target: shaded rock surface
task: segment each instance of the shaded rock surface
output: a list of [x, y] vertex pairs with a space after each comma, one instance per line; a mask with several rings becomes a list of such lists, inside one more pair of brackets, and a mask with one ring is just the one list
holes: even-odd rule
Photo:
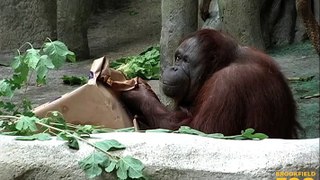
[[[56, 39], [56, 20], [55, 13], [56, 7], [55, 0], [49, 0], [45, 2], [40, 0], [26, 0], [18, 1], [4, 0], [0, 2], [0, 15], [1, 19], [0, 24], [0, 54], [9, 53], [14, 50], [19, 48], [23, 43], [28, 42], [34, 43], [35, 47], [41, 46], [43, 41], [48, 37], [52, 39]], [[0, 64], [2, 61], [0, 58]]]

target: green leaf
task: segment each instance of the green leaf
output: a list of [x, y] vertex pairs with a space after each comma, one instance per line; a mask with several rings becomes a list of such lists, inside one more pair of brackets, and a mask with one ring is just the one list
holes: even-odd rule
[[25, 116], [21, 116], [19, 120], [17, 121], [16, 126], [15, 126], [17, 130], [21, 131], [36, 132], [38, 130], [36, 125], [35, 122], [39, 120], [37, 117], [31, 117]]
[[25, 98], [23, 98], [22, 103], [23, 112], [21, 113], [25, 116], [30, 116], [28, 117], [34, 116], [34, 112], [33, 114], [32, 109], [31, 101]]
[[67, 135], [66, 131], [63, 131], [57, 134], [57, 139], [60, 140], [64, 140], [68, 141], [70, 136], [67, 136]]
[[57, 127], [64, 130], [68, 130], [68, 127], [64, 118], [62, 114], [58, 111], [52, 111], [51, 113], [50, 111], [49, 118], [51, 122], [55, 122], [59, 124], [61, 125], [56, 125], [56, 127]]
[[114, 61], [113, 60], [110, 64], [110, 67], [116, 69], [123, 64], [125, 64], [129, 61], [126, 61], [129, 59], [125, 58], [121, 58], [119, 59], [118, 59]]
[[4, 102], [0, 101], [0, 107], [1, 107], [7, 111], [12, 112], [13, 112], [16, 107], [17, 106], [13, 103], [9, 102]]
[[31, 141], [36, 140], [36, 136], [35, 138], [32, 134], [31, 136], [22, 136], [14, 138], [17, 140], [27, 141]]
[[2, 127], [4, 127], [3, 131], [4, 130], [7, 132], [2, 132], [2, 134], [11, 133], [9, 132], [14, 132], [13, 134], [15, 135], [19, 133], [15, 127], [15, 122], [8, 121], [4, 121], [2, 125]]
[[15, 55], [13, 62], [12, 60], [11, 66], [13, 69], [17, 69], [21, 64], [22, 60], [22, 56], [21, 55], [17, 55], [16, 57]]
[[47, 133], [40, 133], [35, 135], [33, 135], [37, 137], [37, 140], [43, 141], [46, 140], [51, 140], [51, 135]]
[[69, 51], [67, 47], [63, 42], [59, 41], [54, 41], [50, 42], [46, 42], [44, 45], [44, 51], [46, 52], [50, 52], [49, 55], [53, 54], [51, 53], [57, 54], [63, 56], [67, 56], [65, 55], [69, 54]]
[[243, 136], [248, 135], [252, 135], [253, 134], [255, 130], [253, 128], [250, 128], [246, 129], [243, 133], [242, 131], [242, 135], [245, 135]]
[[19, 66], [15, 69], [14, 68], [14, 73], [12, 77], [9, 81], [10, 84], [12, 84], [12, 89], [20, 89], [25, 82], [27, 81], [29, 72], [29, 68], [27, 63], [24, 62], [28, 60], [26, 60], [26, 56], [21, 56], [20, 62]]
[[95, 145], [96, 146], [104, 150], [105, 151], [109, 151], [116, 150], [125, 149], [125, 146], [117, 141], [115, 140], [105, 140], [103, 141], [102, 141], [94, 143]]
[[51, 59], [52, 63], [55, 67], [56, 68], [60, 68], [65, 62], [68, 55], [69, 60], [74, 60], [74, 53], [68, 50], [67, 46], [63, 43], [59, 41], [55, 41], [51, 42], [48, 42], [44, 44], [43, 52]]
[[51, 135], [47, 133], [37, 133], [39, 134], [35, 134], [30, 136], [21, 136], [16, 138], [16, 140], [22, 140], [27, 141], [38, 140], [43, 141], [47, 140], [51, 140]]
[[94, 152], [79, 162], [80, 167], [84, 170], [88, 178], [93, 178], [98, 176], [101, 175], [102, 171], [102, 170], [101, 166], [106, 162], [104, 161], [109, 161], [109, 158], [104, 154], [100, 152]]
[[121, 159], [121, 160], [118, 161], [117, 166], [117, 171], [116, 173], [118, 178], [123, 179], [127, 179], [128, 175], [128, 171], [127, 173], [128, 167], [125, 162]]
[[160, 133], [170, 133], [174, 131], [168, 129], [164, 129], [158, 128], [160, 129], [153, 129], [147, 130], [144, 132], [149, 133], [155, 133], [153, 132]]
[[0, 132], [0, 134], [5, 135], [10, 135], [14, 136], [19, 134], [19, 132], [17, 131], [11, 131], [9, 132]]
[[0, 96], [4, 96], [12, 98], [14, 94], [12, 88], [11, 90], [11, 85], [8, 81], [7, 83], [7, 80], [3, 79], [4, 80], [0, 80]]
[[252, 139], [256, 139], [260, 140], [268, 138], [268, 136], [266, 134], [262, 133], [256, 133], [252, 135]]
[[117, 162], [118, 161], [112, 160], [111, 159], [109, 164], [105, 169], [105, 171], [109, 173], [113, 171], [114, 170], [115, 170]]
[[99, 129], [94, 129], [92, 132], [92, 134], [97, 133], [104, 133], [117, 132], [113, 129], [109, 128], [97, 128]]
[[117, 171], [117, 176], [122, 179], [126, 179], [128, 175], [131, 178], [142, 178], [143, 176], [142, 170], [144, 169], [144, 166], [142, 162], [141, 161], [130, 156], [125, 156], [125, 157], [120, 159], [118, 168], [119, 167]]
[[76, 62], [76, 57], [74, 52], [69, 51], [69, 53], [67, 55], [67, 59], [71, 62]]
[[101, 128], [100, 126], [86, 125], [77, 125], [76, 128], [75, 132], [78, 134], [86, 134], [101, 133], [114, 132], [114, 130], [113, 129]]
[[249, 139], [258, 140], [264, 139], [269, 137], [268, 136], [262, 133], [254, 133], [255, 130], [251, 128], [246, 129], [243, 133], [242, 131], [242, 137]]
[[65, 56], [61, 56], [57, 54], [52, 53], [54, 54], [50, 55], [49, 56], [51, 60], [52, 58], [52, 62], [54, 65], [56, 69], [57, 67], [57, 69], [63, 66], [65, 62], [66, 59]]
[[79, 145], [78, 140], [74, 137], [68, 137], [68, 147], [72, 149], [79, 150]]
[[40, 60], [40, 53], [39, 55], [40, 50], [31, 48], [30, 50], [29, 48], [26, 52], [26, 56], [24, 62], [29, 65], [27, 66], [33, 69], [36, 69], [37, 65]]
[[210, 138], [225, 139], [243, 140], [248, 139], [259, 140], [263, 139], [268, 138], [268, 136], [262, 133], [254, 133], [255, 130], [251, 128], [245, 129], [247, 130], [240, 132], [242, 133], [241, 135], [225, 136], [223, 134], [219, 133], [207, 134], [197, 130], [191, 128], [187, 126], [181, 126], [177, 131], [173, 131], [177, 133], [188, 134], [197, 135]]
[[135, 131], [134, 127], [130, 127], [126, 128], [116, 129], [115, 132], [134, 132]]
[[42, 84], [46, 84], [46, 77], [48, 70], [46, 67], [42, 66], [41, 67], [37, 67], [36, 71], [37, 75], [37, 77], [36, 81], [38, 85]]
[[52, 62], [52, 61], [49, 57], [48, 55], [42, 55], [40, 58], [40, 62], [46, 67], [49, 69], [54, 69], [55, 67]]
[[82, 76], [83, 77], [71, 76], [64, 75], [62, 78], [64, 84], [73, 85], [82, 85], [87, 83], [88, 79], [89, 78]]
[[50, 69], [54, 68], [54, 66], [51, 61], [48, 57], [47, 55], [42, 55], [40, 58], [40, 60], [35, 70], [36, 70], [37, 78], [37, 83], [40, 84], [45, 84], [45, 79], [47, 75], [49, 67]]
[[91, 134], [94, 129], [95, 129], [94, 126], [90, 125], [83, 125], [85, 126], [80, 125], [82, 126], [77, 126], [76, 132], [80, 134]]
[[220, 133], [214, 133], [212, 134], [206, 134], [205, 137], [213, 138], [222, 139], [226, 137], [222, 134]]
[[[233, 137], [225, 136], [225, 139], [233, 139], [233, 140], [247, 140], [248, 138], [245, 137], [240, 135], [238, 135]], [[250, 139], [250, 138], [249, 139]]]
[[185, 134], [200, 135], [206, 135], [206, 134], [202, 132], [191, 128], [187, 126], [182, 126], [176, 131], [179, 133]]
[[122, 58], [112, 62], [110, 66], [111, 67], [115, 69], [124, 73], [127, 78], [132, 78], [138, 76], [139, 76], [145, 79], [158, 79], [160, 76], [160, 55], [159, 48], [157, 47], [151, 47], [139, 55], [138, 56], [134, 56]]
[[78, 137], [78, 134], [75, 132], [74, 131], [72, 135], [69, 134], [67, 130], [63, 131], [57, 134], [57, 139], [60, 140], [64, 140], [69, 142], [67, 144], [69, 148], [77, 150], [79, 149], [79, 145], [78, 141], [76, 137]]

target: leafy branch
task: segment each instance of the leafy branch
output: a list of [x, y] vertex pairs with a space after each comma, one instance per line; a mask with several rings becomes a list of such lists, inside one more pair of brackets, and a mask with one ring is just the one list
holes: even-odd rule
[[146, 50], [138, 55], [137, 56], [125, 57], [111, 62], [110, 67], [122, 72], [128, 79], [133, 78], [138, 76], [144, 79], [159, 79], [160, 75], [160, 48], [157, 46], [153, 47], [151, 47]]
[[[89, 136], [95, 130], [100, 129], [100, 132], [104, 130], [96, 126], [85, 125], [86, 129], [85, 132], [83, 126], [78, 126], [67, 124], [64, 120], [59, 112], [51, 112], [50, 116], [46, 118], [40, 119], [36, 117], [20, 116], [0, 116], [3, 121], [0, 121], [0, 133], [8, 135], [26, 135], [24, 136], [18, 136], [15, 140], [50, 140], [52, 135], [56, 135], [59, 139], [67, 141], [70, 148], [78, 150], [79, 148], [79, 141], [83, 142], [96, 149], [94, 152], [79, 162], [79, 164], [89, 178], [93, 178], [102, 174], [103, 171], [110, 173], [113, 172], [121, 179], [134, 178], [144, 178], [143, 171], [144, 167], [143, 163], [139, 160], [129, 156], [122, 157], [111, 154], [110, 151], [125, 149], [124, 145], [115, 140], [106, 140], [92, 143], [84, 138]], [[103, 132], [109, 132], [107, 130]]]
[[[28, 87], [32, 78], [33, 74], [36, 74], [36, 81], [37, 85], [45, 84], [47, 75], [49, 69], [56, 69], [62, 66], [65, 62], [67, 60], [74, 62], [75, 60], [75, 54], [68, 50], [67, 46], [63, 43], [59, 41], [52, 41], [48, 38], [49, 42], [44, 43], [43, 47], [39, 49], [35, 49], [32, 44], [28, 42], [22, 45], [17, 51], [17, 55], [13, 59], [11, 66], [13, 73], [12, 77], [6, 79], [0, 80], [0, 114], [8, 114], [13, 115], [17, 114], [32, 115], [31, 110], [31, 104], [29, 100], [25, 97]], [[18, 103], [14, 103], [12, 99], [16, 90], [20, 89], [24, 86], [22, 101]], [[26, 46], [30, 46], [30, 48], [24, 51], [21, 50]], [[21, 107], [24, 110], [20, 111]], [[5, 98], [5, 100], [1, 100]]]
[[267, 138], [269, 137], [265, 134], [261, 133], [255, 133], [254, 134], [255, 130], [251, 128], [241, 131], [241, 134], [239, 135], [226, 136], [221, 133], [206, 134], [206, 133], [191, 128], [187, 126], [181, 126], [178, 130], [174, 131], [166, 129], [158, 129], [148, 130], [145, 132], [154, 132], [173, 133], [188, 134], [192, 135], [196, 135], [204, 137], [219, 139], [224, 139], [243, 140], [249, 139], [252, 140], [262, 140]]
[[178, 133], [189, 134], [197, 135], [205, 137], [221, 139], [225, 139], [244, 140], [248, 139], [255, 140], [260, 140], [268, 138], [268, 136], [262, 133], [254, 133], [255, 131], [254, 129], [250, 128], [247, 129], [242, 131], [240, 135], [226, 136], [220, 133], [207, 134], [197, 130], [191, 128], [187, 126], [181, 126], [179, 130], [175, 131], [176, 132]]

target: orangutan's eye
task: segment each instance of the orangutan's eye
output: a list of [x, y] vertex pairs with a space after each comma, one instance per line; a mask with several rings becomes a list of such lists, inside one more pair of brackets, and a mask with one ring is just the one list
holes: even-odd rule
[[181, 60], [182, 59], [181, 55], [177, 55], [175, 60], [176, 62]]

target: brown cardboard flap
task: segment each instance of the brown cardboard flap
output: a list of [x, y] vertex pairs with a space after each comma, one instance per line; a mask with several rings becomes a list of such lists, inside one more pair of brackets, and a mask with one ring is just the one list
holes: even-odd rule
[[109, 79], [113, 77], [118, 80], [122, 80], [118, 82], [126, 81], [124, 77], [120, 72], [116, 72], [108, 68], [108, 61], [104, 58], [99, 58], [93, 62], [92, 67], [90, 73], [90, 79], [87, 84], [80, 87], [71, 92], [66, 94], [62, 96], [58, 99], [54, 101], [44, 104], [34, 109], [34, 113], [39, 117], [45, 117], [49, 111], [58, 111], [62, 113], [67, 122], [74, 124], [83, 124], [100, 125], [105, 127], [114, 128], [121, 128], [128, 127], [132, 126], [132, 121], [129, 117], [127, 113], [112, 88], [106, 87], [96, 80], [100, 77], [103, 68], [105, 69], [104, 73], [107, 74]]

